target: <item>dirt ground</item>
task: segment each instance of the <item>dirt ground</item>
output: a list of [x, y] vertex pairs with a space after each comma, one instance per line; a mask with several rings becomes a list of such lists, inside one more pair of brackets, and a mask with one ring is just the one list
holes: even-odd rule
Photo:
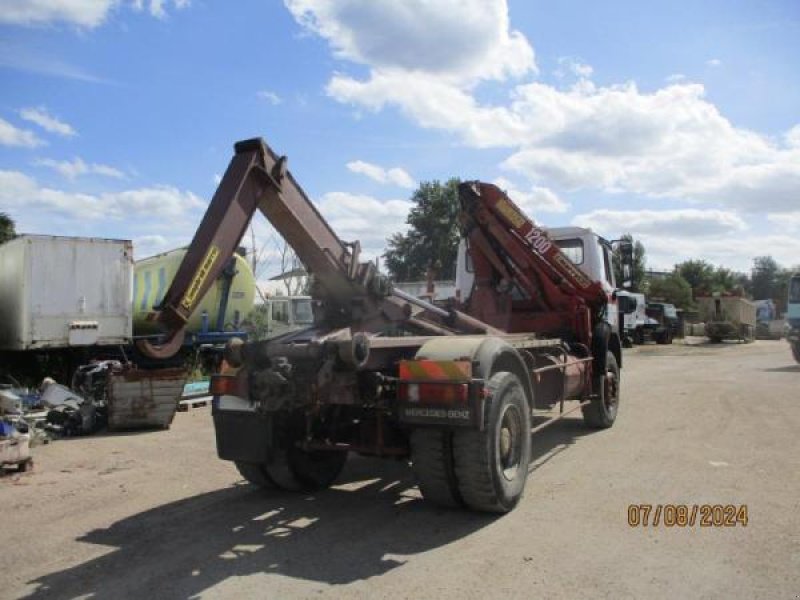
[[[525, 497], [513, 513], [500, 517], [434, 508], [420, 499], [406, 464], [352, 457], [338, 485], [319, 495], [264, 494], [242, 481], [232, 464], [216, 459], [209, 408], [178, 414], [170, 431], [102, 435], [58, 441], [35, 449], [36, 466], [33, 473], [0, 478], [0, 569], [3, 573], [0, 597], [63, 598], [259, 597], [450, 598], [800, 598], [800, 371], [784, 341], [760, 341], [750, 345], [646, 346], [625, 352], [622, 402], [616, 426], [604, 432], [587, 431], [577, 416], [534, 435], [534, 457]], [[627, 506], [639, 504], [747, 504], [749, 520], [746, 527], [630, 527]]]

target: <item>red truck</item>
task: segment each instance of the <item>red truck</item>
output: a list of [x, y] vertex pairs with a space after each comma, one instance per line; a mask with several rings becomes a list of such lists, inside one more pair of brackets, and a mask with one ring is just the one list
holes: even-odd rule
[[[286, 158], [278, 156], [259, 138], [235, 144], [235, 153], [169, 290], [153, 315], [167, 330], [161, 344], [142, 342], [140, 349], [152, 358], [167, 358], [179, 348], [188, 317], [234, 251], [255, 212], [260, 211], [293, 248], [312, 276], [313, 325], [263, 342], [230, 342], [225, 359], [237, 372], [212, 377], [213, 415], [219, 457], [233, 462], [248, 481], [265, 488], [304, 491], [329, 487], [341, 472], [349, 453], [409, 458], [424, 497], [440, 505], [506, 513], [518, 503], [525, 486], [531, 452], [531, 433], [579, 409], [588, 427], [611, 428], [618, 414], [622, 361], [610, 243], [584, 229], [568, 228], [553, 236], [530, 220], [496, 185], [472, 181], [459, 186], [461, 243], [458, 269], [470, 286], [459, 300], [437, 305], [400, 292], [371, 262], [359, 262], [360, 243], [340, 240], [288, 171]], [[532, 429], [533, 411], [557, 415]], [[622, 248], [625, 265], [630, 263], [630, 247]]]

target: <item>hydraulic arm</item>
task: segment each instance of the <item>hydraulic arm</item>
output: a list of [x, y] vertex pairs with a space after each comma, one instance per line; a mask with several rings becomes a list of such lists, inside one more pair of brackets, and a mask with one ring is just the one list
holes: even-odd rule
[[592, 316], [602, 311], [609, 299], [601, 283], [590, 279], [549, 239], [546, 233], [531, 220], [495, 185], [478, 182], [467, 182], [460, 185], [459, 193], [462, 210], [461, 216], [475, 267], [476, 281], [470, 312], [476, 317], [508, 331], [531, 331], [571, 338], [588, 345], [591, 336]]
[[296, 253], [299, 259], [314, 276], [312, 295], [316, 301], [315, 322], [323, 324], [329, 329], [350, 328], [355, 331], [376, 332], [397, 325], [412, 332], [437, 335], [459, 333], [486, 333], [494, 329], [458, 311], [446, 311], [412, 297], [392, 293], [391, 284], [371, 262], [359, 263], [359, 242], [346, 243], [339, 239], [288, 170], [285, 157], [279, 157], [259, 138], [240, 142], [235, 145], [235, 154], [228, 167], [169, 289], [151, 317], [161, 323], [166, 330], [166, 339], [161, 345], [142, 340], [138, 343], [140, 350], [152, 358], [167, 358], [175, 354], [182, 343], [185, 325], [196, 306], [222, 271], [238, 245], [255, 211], [260, 210]]

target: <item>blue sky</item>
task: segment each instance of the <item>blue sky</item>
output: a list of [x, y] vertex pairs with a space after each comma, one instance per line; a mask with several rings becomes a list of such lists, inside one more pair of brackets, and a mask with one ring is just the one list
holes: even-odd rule
[[[139, 257], [188, 243], [237, 140], [262, 135], [277, 152], [288, 155], [292, 171], [344, 239], [360, 239], [370, 254], [381, 254], [386, 236], [401, 229], [415, 182], [454, 176], [499, 182], [535, 219], [549, 225], [582, 224], [612, 238], [628, 231], [645, 241], [651, 267], [664, 268], [691, 256], [746, 271], [754, 255], [771, 254], [787, 266], [800, 263], [800, 10], [798, 2], [559, 2], [484, 0], [395, 1], [338, 0], [237, 1], [0, 0], [0, 210], [11, 214], [22, 232], [132, 238]], [[277, 268], [275, 235], [259, 216], [255, 229], [266, 256], [264, 275]]]

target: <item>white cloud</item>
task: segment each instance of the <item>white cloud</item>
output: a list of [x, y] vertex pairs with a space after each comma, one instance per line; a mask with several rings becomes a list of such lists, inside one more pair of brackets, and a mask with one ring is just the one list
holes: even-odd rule
[[395, 167], [387, 169], [375, 164], [359, 160], [347, 162], [347, 167], [351, 172], [362, 174], [379, 183], [386, 184], [393, 184], [397, 186], [409, 189], [415, 188], [417, 184], [413, 178], [403, 169], [399, 167]]
[[[777, 229], [784, 232], [795, 232], [800, 231], [800, 211], [781, 214], [768, 214], [767, 219], [776, 226]], [[799, 255], [796, 262], [800, 264], [800, 255]]]
[[397, 199], [381, 201], [371, 196], [352, 194], [345, 192], [331, 192], [323, 195], [317, 202], [319, 210], [340, 238], [346, 241], [359, 240], [367, 258], [382, 254], [387, 238], [397, 232], [405, 232], [407, 228], [406, 219], [411, 205], [410, 201]]
[[64, 22], [87, 28], [94, 28], [104, 22], [110, 10], [118, 4], [117, 0], [5, 0], [0, 5], [0, 22], [18, 25], [42, 25], [57, 22]]
[[95, 163], [87, 163], [78, 156], [70, 160], [59, 161], [51, 159], [41, 159], [34, 162], [37, 165], [45, 166], [54, 170], [69, 179], [74, 179], [82, 175], [93, 174], [116, 178], [124, 178], [125, 174], [120, 170], [107, 165]]
[[717, 58], [713, 58], [706, 61], [706, 65], [710, 67], [714, 68], [718, 67], [722, 65], [722, 61]]
[[402, 71], [425, 74], [463, 83], [487, 79], [501, 80], [527, 74], [536, 70], [533, 49], [521, 33], [509, 29], [508, 9], [505, 0], [407, 0], [403, 2], [376, 2], [372, 0], [285, 0], [286, 5], [298, 22], [308, 29], [327, 39], [337, 57], [372, 67], [372, 74]]
[[[366, 9], [354, 0], [336, 3], [320, 0], [289, 0], [287, 4], [299, 22], [328, 40], [338, 57], [367, 65], [370, 75], [361, 79], [341, 72], [333, 74], [326, 87], [329, 96], [340, 102], [375, 112], [392, 106], [420, 127], [450, 132], [469, 147], [507, 147], [512, 152], [502, 165], [538, 185], [561, 190], [589, 189], [718, 204], [734, 210], [783, 212], [794, 209], [800, 196], [800, 129], [791, 129], [780, 141], [734, 125], [706, 98], [703, 85], [682, 82], [644, 93], [633, 82], [599, 87], [589, 80], [590, 67], [571, 58], [561, 62], [579, 76], [577, 83], [565, 90], [537, 82], [516, 84], [505, 102], [480, 103], [472, 93], [476, 82], [526, 75], [534, 72], [533, 51], [518, 65], [505, 57], [503, 40], [515, 39], [529, 48], [522, 34], [511, 34], [504, 0], [479, 3], [490, 16], [488, 30], [496, 32], [486, 40], [468, 34], [473, 29], [473, 3], [467, 2], [465, 10], [456, 10], [448, 3], [420, 8], [412, 27], [393, 3], [370, 3]], [[471, 66], [423, 51], [431, 38], [447, 49], [452, 34], [463, 44], [475, 44], [464, 50]]]
[[[38, 26], [56, 23], [65, 23], [83, 28], [92, 29], [105, 23], [111, 12], [122, 6], [128, 6], [138, 11], [146, 10], [155, 18], [165, 18], [167, 14], [165, 8], [166, 0], [134, 0], [124, 3], [119, 0], [3, 0], [0, 4], [0, 23], [27, 26]], [[177, 10], [185, 8], [190, 4], [189, 0], [171, 0], [170, 4]]]
[[593, 68], [589, 65], [577, 59], [570, 57], [560, 57], [558, 60], [558, 68], [554, 71], [554, 75], [559, 78], [562, 78], [569, 74], [579, 78], [589, 78], [593, 73]]
[[207, 204], [191, 192], [183, 192], [172, 186], [156, 186], [113, 192], [94, 194], [66, 191], [42, 186], [34, 179], [18, 171], [0, 170], [0, 204], [9, 208], [24, 207], [26, 211], [37, 210], [48, 214], [55, 213], [73, 218], [98, 220], [111, 219], [117, 220], [144, 217], [162, 223], [169, 222], [171, 227], [175, 227], [176, 219], [183, 219], [187, 213], [200, 211]]
[[521, 190], [505, 177], [496, 178], [493, 183], [505, 191], [508, 196], [522, 209], [524, 213], [536, 222], [538, 219], [536, 214], [540, 212], [551, 213], [564, 213], [568, 209], [569, 205], [550, 189], [538, 186], [533, 186], [527, 191]]
[[25, 120], [36, 124], [46, 131], [52, 133], [68, 137], [73, 136], [77, 133], [73, 127], [50, 114], [45, 107], [24, 108], [19, 111], [20, 117]]
[[18, 128], [4, 119], [0, 118], [0, 145], [31, 148], [43, 145], [44, 141], [40, 139], [31, 131]]
[[257, 98], [264, 100], [273, 105], [277, 105], [281, 103], [282, 99], [275, 93], [271, 91], [266, 90], [262, 90], [257, 93]]
[[747, 227], [746, 223], [735, 213], [718, 210], [689, 209], [659, 210], [617, 210], [601, 209], [575, 216], [573, 224], [589, 228], [612, 237], [617, 237], [624, 233], [631, 233], [635, 236], [652, 235], [680, 238], [711, 237], [744, 231]]

